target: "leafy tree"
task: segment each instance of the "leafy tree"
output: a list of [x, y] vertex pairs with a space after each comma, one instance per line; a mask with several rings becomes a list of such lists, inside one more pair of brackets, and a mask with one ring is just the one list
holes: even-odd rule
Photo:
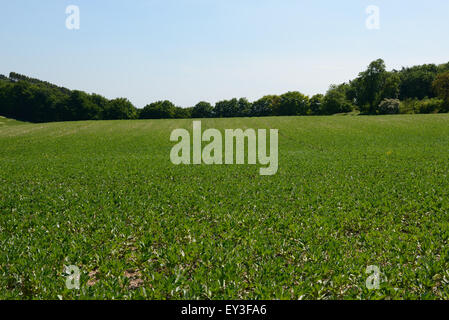
[[202, 101], [195, 105], [192, 110], [191, 113], [192, 118], [209, 118], [213, 116], [213, 110], [214, 112], [212, 105], [208, 102], [206, 102]]
[[4, 81], [0, 81], [0, 115], [9, 116], [10, 116], [10, 100], [11, 93], [10, 95], [10, 89], [11, 85], [8, 82]]
[[109, 106], [109, 100], [102, 96], [97, 94], [93, 94], [89, 97], [92, 102], [93, 103], [99, 108], [100, 112], [99, 118], [103, 120], [112, 119], [114, 118], [108, 118], [108, 110], [107, 110]]
[[251, 109], [250, 111], [250, 115], [255, 117], [262, 116], [272, 116], [277, 114], [279, 108], [280, 98], [279, 96], [273, 95], [268, 95], [252, 103]]
[[246, 117], [250, 115], [252, 104], [245, 98], [240, 98], [238, 101], [238, 110], [236, 115], [234, 116], [242, 117]]
[[306, 115], [309, 110], [309, 98], [301, 93], [299, 92], [288, 92], [280, 96], [279, 109], [278, 108], [279, 115], [285, 116], [292, 115]]
[[137, 119], [137, 110], [129, 100], [125, 98], [118, 98], [113, 100], [112, 100], [107, 103], [105, 109], [105, 119], [113, 120], [124, 119]]
[[433, 88], [436, 93], [444, 102], [444, 111], [449, 111], [449, 71], [448, 71], [437, 76], [433, 83]]
[[192, 109], [194, 108], [187, 108], [175, 107], [173, 110], [173, 118], [180, 119], [185, 119], [192, 118]]
[[174, 118], [175, 110], [175, 105], [166, 99], [165, 101], [160, 101], [152, 103], [146, 106], [140, 111], [140, 116], [139, 114], [140, 119], [167, 119]]
[[54, 109], [54, 102], [53, 97], [50, 90], [45, 88], [41, 88], [32, 85], [30, 88], [31, 94], [29, 98], [30, 109], [29, 114], [25, 117], [32, 119], [33, 122], [40, 122], [57, 121], [58, 119], [57, 115]]
[[310, 111], [312, 115], [318, 115], [323, 114], [323, 105], [324, 95], [320, 94], [315, 94], [310, 100]]
[[438, 73], [444, 73], [449, 71], [449, 61], [448, 63], [439, 65], [438, 68]]
[[347, 99], [346, 90], [348, 86], [344, 84], [342, 85], [331, 85], [329, 89], [323, 99], [322, 106], [322, 110], [323, 114], [331, 115], [332, 114], [351, 112], [354, 108], [353, 104]]
[[376, 109], [383, 97], [384, 92], [388, 75], [384, 61], [381, 59], [371, 62], [366, 71], [360, 73], [353, 85], [355, 86], [356, 96], [356, 102], [361, 111], [372, 114], [376, 113]]
[[438, 67], [433, 64], [426, 64], [428, 65], [416, 66], [409, 68], [403, 68], [399, 73], [401, 81], [400, 86], [400, 99], [403, 100], [416, 98], [419, 99], [423, 99], [426, 97], [430, 98], [435, 96], [432, 88], [432, 84], [436, 77], [438, 72]]
[[73, 120], [97, 120], [101, 117], [101, 113], [98, 106], [93, 103], [86, 92], [78, 91], [76, 90], [72, 92], [67, 100], [68, 107], [65, 114], [63, 119], [68, 121]]
[[399, 99], [401, 80], [400, 75], [396, 72], [392, 72], [387, 74], [382, 94], [382, 99]]
[[216, 103], [214, 110], [214, 115], [217, 117], [234, 117], [238, 116], [240, 107], [239, 102], [235, 97], [234, 99], [228, 100], [224, 100]]
[[11, 95], [11, 104], [10, 109], [14, 115], [15, 118], [19, 120], [30, 121], [35, 121], [34, 111], [33, 109], [34, 105], [32, 101], [33, 101], [34, 97], [34, 90], [32, 89], [32, 85], [24, 81], [19, 81], [14, 84], [10, 93]]

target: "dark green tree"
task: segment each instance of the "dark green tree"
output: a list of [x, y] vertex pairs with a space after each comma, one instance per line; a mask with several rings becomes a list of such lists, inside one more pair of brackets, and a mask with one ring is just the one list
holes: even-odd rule
[[350, 112], [355, 109], [354, 105], [348, 99], [346, 90], [348, 89], [348, 85], [345, 84], [341, 85], [332, 85], [327, 92], [323, 99], [322, 104], [322, 113], [328, 115]]
[[409, 68], [404, 68], [398, 73], [401, 79], [400, 88], [400, 94], [399, 96], [401, 100], [412, 99], [416, 98], [421, 100], [427, 97], [431, 98], [435, 96], [434, 92], [432, 88], [432, 84], [436, 77], [438, 73], [438, 67], [433, 64], [426, 64], [428, 65], [416, 66]]
[[175, 110], [175, 105], [166, 99], [165, 101], [160, 101], [152, 103], [146, 106], [140, 111], [139, 118], [142, 119], [167, 119], [174, 118]]
[[242, 117], [246, 117], [250, 116], [251, 109], [252, 105], [247, 99], [248, 98], [240, 98], [238, 101], [238, 108], [237, 115], [235, 116]]
[[216, 103], [215, 105], [214, 112], [214, 116], [217, 117], [237, 117], [239, 114], [240, 105], [238, 100], [236, 98], [229, 100], [224, 100]]
[[178, 107], [174, 107], [173, 112], [173, 118], [178, 119], [185, 119], [192, 118], [192, 109], [194, 108], [186, 108]]
[[288, 92], [280, 96], [279, 109], [278, 108], [279, 115], [285, 116], [294, 115], [306, 115], [309, 110], [309, 98], [301, 93], [299, 92]]
[[310, 111], [312, 115], [319, 115], [323, 114], [323, 105], [324, 95], [320, 94], [315, 94], [310, 100]]
[[129, 100], [125, 98], [118, 98], [108, 102], [105, 109], [105, 119], [111, 120], [126, 119], [137, 119], [137, 110]]
[[448, 112], [449, 110], [449, 71], [438, 75], [434, 81], [432, 86], [435, 93], [443, 100], [444, 104], [444, 110], [442, 111]]
[[275, 95], [268, 95], [252, 103], [250, 114], [250, 115], [254, 117], [267, 116], [272, 116], [277, 115], [278, 109], [279, 109], [280, 97]]
[[382, 99], [399, 99], [401, 80], [400, 75], [396, 72], [392, 72], [387, 74], [382, 94]]
[[67, 107], [66, 112], [64, 115], [63, 120], [69, 121], [74, 120], [98, 120], [101, 116], [101, 111], [98, 106], [93, 103], [87, 93], [81, 91], [75, 90], [70, 95], [67, 100]]
[[384, 61], [381, 59], [371, 62], [366, 71], [360, 73], [357, 79], [353, 83], [356, 94], [356, 102], [362, 112], [374, 114], [379, 104], [382, 100], [388, 75]]
[[209, 102], [205, 102], [204, 101], [200, 102], [193, 107], [191, 114], [192, 118], [209, 118], [213, 116], [213, 107]]

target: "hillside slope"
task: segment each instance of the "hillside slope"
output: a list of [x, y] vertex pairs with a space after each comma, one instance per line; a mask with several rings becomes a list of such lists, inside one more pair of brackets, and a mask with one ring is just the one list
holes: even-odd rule
[[24, 122], [19, 121], [11, 119], [10, 119], [0, 116], [0, 127], [3, 126], [10, 126], [24, 124]]

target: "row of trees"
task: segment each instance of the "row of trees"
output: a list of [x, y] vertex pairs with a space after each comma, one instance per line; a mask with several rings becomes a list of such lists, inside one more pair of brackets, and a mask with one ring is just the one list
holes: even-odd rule
[[416, 113], [449, 112], [449, 63], [437, 66], [433, 64], [412, 67], [399, 70], [387, 71], [384, 61], [380, 59], [371, 63], [366, 70], [360, 73], [356, 79], [339, 85], [332, 85], [325, 95], [319, 94], [309, 97], [299, 92], [288, 92], [282, 95], [269, 95], [251, 103], [245, 98], [220, 101], [213, 106], [207, 102], [201, 102], [189, 110], [192, 118], [225, 117], [249, 117], [272, 116], [311, 115], [328, 115], [358, 111], [364, 114], [390, 114], [403, 112]]
[[97, 94], [88, 94], [82, 91], [72, 90], [54, 85], [50, 83], [15, 73], [11, 73], [8, 78], [0, 74], [0, 115], [19, 120], [34, 122], [72, 121], [83, 120], [103, 120], [165, 118], [188, 118], [192, 116], [190, 110], [174, 106], [170, 101], [163, 101], [152, 103], [141, 110], [134, 107], [132, 103], [126, 98], [119, 98], [111, 100]]
[[387, 71], [383, 60], [379, 59], [371, 63], [366, 70], [360, 73], [356, 79], [339, 85], [332, 85], [325, 95], [319, 94], [309, 97], [299, 92], [290, 92], [280, 95], [269, 95], [251, 103], [245, 98], [218, 101], [214, 106], [207, 102], [200, 102], [192, 108], [179, 108], [169, 101], [160, 101], [149, 104], [142, 109], [135, 108], [130, 101], [125, 98], [109, 100], [99, 95], [59, 87], [50, 83], [15, 73], [11, 73], [8, 77], [0, 75], [0, 115], [25, 121], [42, 122], [84, 120], [145, 119], [180, 118], [243, 117], [310, 115], [329, 115], [356, 111], [365, 114], [380, 114], [449, 112], [449, 63], [441, 65], [428, 64], [399, 70]]
[[137, 118], [137, 109], [126, 99], [122, 98], [110, 100], [96, 94], [91, 95], [81, 91], [72, 91], [68, 89], [58, 87], [36, 79], [17, 77], [13, 74], [8, 80], [0, 79], [0, 114], [4, 116], [24, 121], [39, 122], [86, 120], [117, 119], [133, 119]]

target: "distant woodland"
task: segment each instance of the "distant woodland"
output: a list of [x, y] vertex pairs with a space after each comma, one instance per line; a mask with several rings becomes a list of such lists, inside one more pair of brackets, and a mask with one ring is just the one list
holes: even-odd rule
[[181, 108], [167, 100], [150, 103], [141, 109], [136, 108], [127, 98], [108, 99], [98, 94], [89, 94], [82, 91], [68, 89], [43, 81], [12, 72], [8, 76], [0, 75], [0, 115], [6, 117], [29, 122], [43, 122], [89, 120], [143, 119], [209, 118], [240, 117], [328, 115], [348, 113], [374, 115], [383, 114], [418, 113], [449, 113], [449, 63], [440, 65], [428, 64], [388, 71], [383, 60], [379, 59], [373, 62], [353, 80], [346, 83], [331, 86], [325, 94], [317, 94], [310, 97], [298, 91], [288, 92], [281, 95], [267, 95], [252, 103], [245, 98], [236, 98], [218, 102], [214, 105], [208, 102], [202, 101], [189, 108]]

